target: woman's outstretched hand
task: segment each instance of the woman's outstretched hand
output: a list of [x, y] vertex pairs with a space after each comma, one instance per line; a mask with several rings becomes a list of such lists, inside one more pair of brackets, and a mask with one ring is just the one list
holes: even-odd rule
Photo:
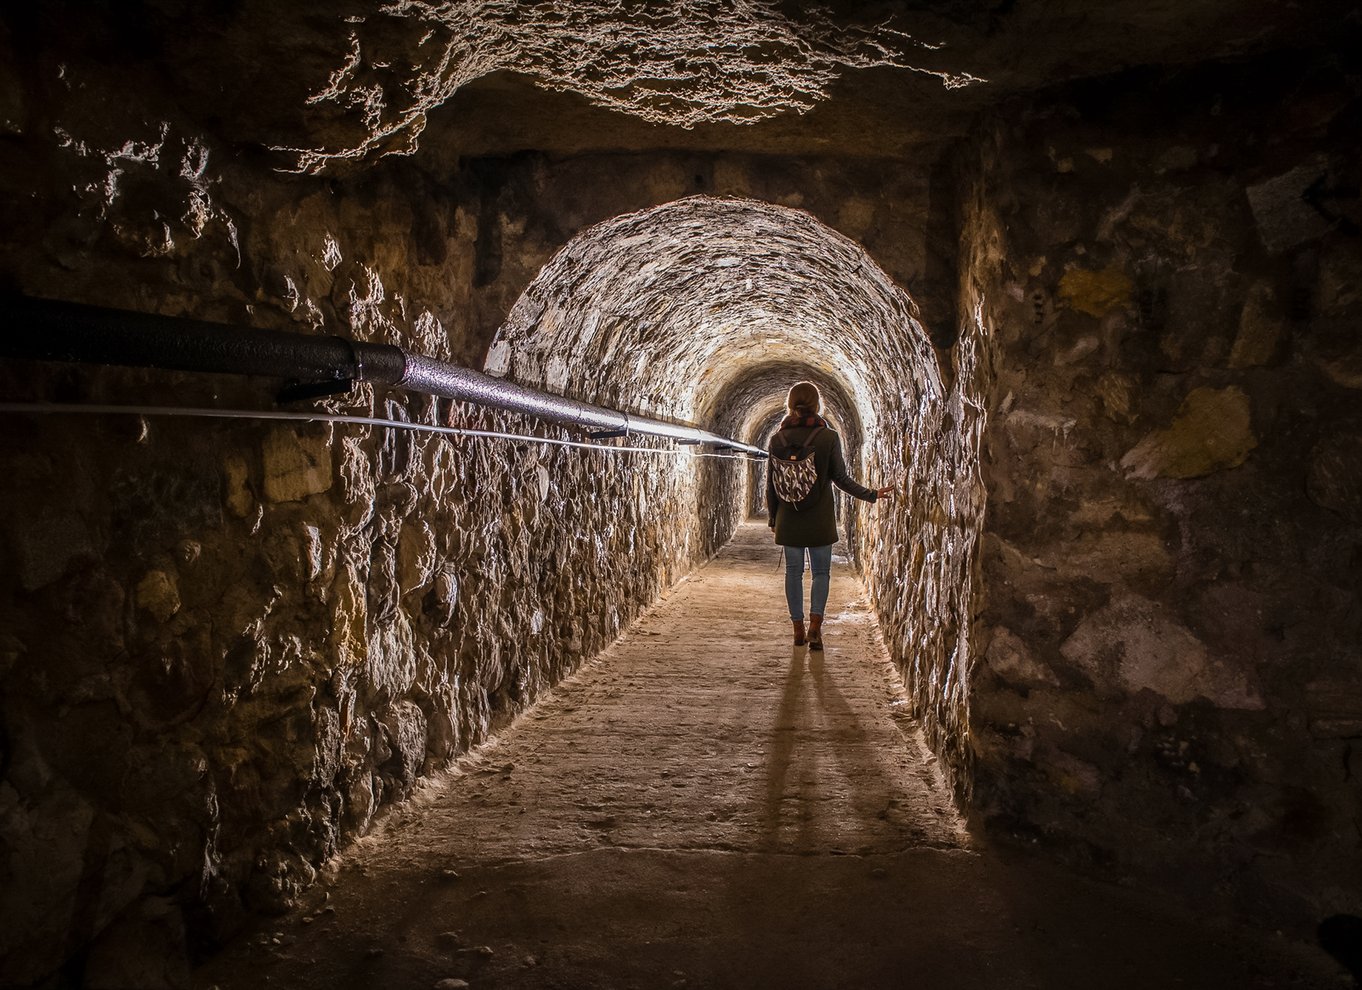
[[894, 497], [896, 490], [893, 486], [884, 486], [876, 489], [877, 497], [880, 499], [890, 499]]

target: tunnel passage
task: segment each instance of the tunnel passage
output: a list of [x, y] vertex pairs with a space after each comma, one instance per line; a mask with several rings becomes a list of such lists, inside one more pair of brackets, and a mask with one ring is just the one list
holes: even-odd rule
[[[751, 497], [744, 461], [536, 445], [564, 431], [520, 416], [380, 393], [363, 383], [347, 403], [400, 418], [525, 434], [523, 442], [400, 434], [373, 427], [209, 424], [162, 418], [139, 432], [110, 421], [96, 426], [97, 443], [57, 417], [41, 417], [4, 440], [13, 469], [0, 482], [12, 519], [16, 591], [7, 629], [26, 652], [7, 673], [4, 702], [16, 799], [54, 831], [7, 830], [15, 888], [35, 891], [35, 903], [6, 905], [0, 950], [15, 970], [35, 978], [61, 964], [65, 945], [165, 938], [144, 908], [169, 898], [184, 911], [189, 939], [211, 939], [249, 912], [277, 913], [315, 882], [319, 867], [425, 776], [495, 733], [561, 677], [609, 645], [646, 605], [726, 542]], [[946, 392], [910, 299], [854, 243], [797, 209], [702, 197], [612, 219], [567, 244], [523, 294], [488, 356], [487, 366], [524, 382], [640, 413], [719, 424], [758, 441], [794, 371], [823, 383], [858, 473], [902, 485], [906, 498], [862, 514], [855, 539], [889, 646], [909, 675], [930, 738], [948, 738], [961, 681], [932, 672], [964, 668], [960, 621], [969, 595], [967, 541], [943, 542], [942, 490], [970, 469], [956, 392]], [[75, 910], [104, 875], [126, 877], [89, 912]], [[401, 329], [368, 309], [362, 332], [382, 338]], [[51, 632], [51, 615], [93, 616]], [[69, 452], [63, 459], [27, 456], [25, 446]]]
[[[0, 18], [0, 125], [4, 146], [0, 282], [33, 296], [403, 345], [473, 363], [541, 264], [586, 225], [701, 191], [802, 205], [867, 249], [921, 305], [934, 340], [953, 344], [948, 387], [919, 401], [850, 367], [823, 369], [845, 385], [838, 415], [861, 464], [911, 492], [892, 512], [856, 510], [855, 542], [884, 632], [935, 746], [966, 786], [978, 761], [973, 807], [984, 823], [1116, 872], [1168, 876], [1278, 917], [1357, 913], [1358, 725], [1359, 368], [1358, 109], [1354, 12], [1345, 4], [1116, 1], [1083, 18], [1068, 4], [901, 4], [879, 31], [876, 5], [834, 2], [829, 33], [795, 5], [544, 3], [348, 3], [337, 9], [249, 1], [229, 4], [11, 5]], [[53, 971], [69, 948], [138, 922], [140, 905], [195, 904], [224, 926], [241, 910], [275, 911], [417, 779], [483, 740], [555, 681], [601, 651], [728, 528], [699, 518], [700, 492], [739, 484], [728, 461], [646, 467], [645, 456], [394, 435], [378, 429], [24, 418], [0, 434], [0, 878], [0, 965], [16, 982]], [[696, 420], [777, 408], [752, 361], [695, 363]], [[533, 433], [528, 422], [362, 388], [349, 409]], [[116, 399], [113, 377], [1, 369], [12, 397]], [[651, 384], [620, 355], [574, 369], [584, 388]], [[875, 62], [974, 71], [989, 83], [943, 93], [938, 79]], [[149, 401], [213, 401], [140, 378], [122, 385]], [[977, 587], [973, 559], [984, 483], [990, 507]], [[991, 423], [982, 478], [974, 466], [984, 407]], [[900, 29], [945, 48], [906, 51]]]
[[[787, 386], [802, 377], [824, 386], [832, 414], [845, 429], [849, 463], [864, 468], [863, 442], [874, 437], [887, 410], [941, 398], [941, 379], [911, 302], [859, 247], [801, 211], [748, 200], [694, 197], [605, 222], [578, 236], [553, 258], [518, 301], [487, 355], [487, 370], [527, 383], [681, 420], [723, 424], [728, 433], [759, 445]], [[731, 533], [739, 506], [749, 504], [748, 479], [733, 477], [724, 496], [706, 492], [693, 509], [711, 517], [703, 539], [710, 550]], [[892, 461], [877, 468], [892, 473], [898, 465]]]
[[[586, 225], [705, 190], [803, 206], [865, 247], [921, 305], [934, 340], [952, 344], [950, 386], [919, 401], [848, 366], [808, 370], [845, 383], [838, 415], [861, 464], [911, 493], [901, 506], [856, 512], [856, 546], [881, 624], [931, 739], [966, 788], [978, 763], [972, 807], [989, 826], [1120, 874], [1167, 876], [1278, 918], [1358, 912], [1359, 549], [1359, 283], [1356, 20], [1348, 5], [1204, 0], [1188, 5], [1116, 0], [1088, 18], [1068, 4], [897, 4], [899, 28], [947, 47], [910, 53], [865, 21], [877, 7], [838, 1], [830, 35], [790, 4], [676, 3], [656, 21], [647, 4], [347, 3], [338, 10], [251, 1], [227, 4], [11, 5], [0, 18], [0, 125], [4, 146], [0, 281], [28, 295], [414, 347], [481, 364], [488, 340], [539, 267]], [[16, 418], [0, 436], [0, 886], [23, 895], [0, 899], [0, 968], [19, 982], [54, 971], [66, 950], [138, 922], [140, 906], [193, 905], [224, 927], [242, 910], [275, 911], [417, 779], [480, 742], [558, 679], [597, 653], [724, 534], [724, 519], [699, 520], [702, 492], [740, 485], [730, 461], [647, 465], [650, 456], [396, 435], [377, 429], [120, 421], [76, 422]], [[777, 409], [755, 353], [749, 363], [694, 362], [697, 419]], [[536, 423], [376, 393], [362, 385], [348, 410], [533, 433]], [[1, 370], [9, 397], [119, 399], [113, 376]], [[941, 93], [939, 80], [884, 65], [855, 39], [890, 41], [901, 60], [976, 72], [990, 83]], [[586, 390], [652, 384], [623, 354], [572, 368]], [[120, 383], [146, 401], [212, 402], [216, 390], [140, 379]], [[617, 94], [633, 108], [715, 111], [689, 130], [602, 106]], [[774, 112], [756, 127], [724, 124], [751, 84]], [[660, 74], [669, 104], [648, 87], [610, 88], [642, 71]], [[990, 512], [977, 579], [973, 554], [985, 484]], [[571, 45], [611, 20], [619, 44]], [[782, 95], [764, 87], [774, 60], [794, 85]], [[455, 15], [483, 11], [498, 42]], [[521, 336], [559, 332], [528, 320]], [[987, 407], [987, 454], [975, 456]], [[790, 347], [774, 361], [808, 366]]]
[[[599, 402], [716, 426], [748, 442], [764, 444], [791, 381], [808, 377], [823, 386], [831, 413], [845, 431], [849, 468], [872, 484], [899, 484], [903, 497], [872, 512], [850, 510], [844, 521], [886, 634], [934, 746], [946, 756], [959, 791], [968, 791], [968, 604], [973, 593], [973, 557], [983, 504], [977, 457], [984, 424], [982, 370], [987, 334], [980, 306], [961, 334], [948, 390], [913, 301], [857, 244], [800, 210], [747, 199], [694, 196], [606, 221], [578, 235], [552, 258], [519, 299], [486, 356], [487, 371]], [[713, 554], [760, 498], [753, 472], [702, 470], [697, 482], [678, 461], [663, 484], [679, 519], [691, 520], [687, 551]]]

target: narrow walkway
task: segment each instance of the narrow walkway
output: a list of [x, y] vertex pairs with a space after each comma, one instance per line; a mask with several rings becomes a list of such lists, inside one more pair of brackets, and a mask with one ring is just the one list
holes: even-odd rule
[[197, 972], [200, 987], [379, 988], [473, 988], [934, 987], [968, 988], [1305, 986], [1311, 960], [1209, 934], [1176, 911], [1127, 891], [1082, 880], [1048, 867], [1008, 865], [974, 849], [914, 724], [853, 571], [835, 564], [825, 654], [789, 647], [778, 556], [764, 525], [748, 523], [717, 559], [674, 588], [615, 644], [444, 781], [430, 784], [377, 833], [361, 841], [297, 912], [242, 940]]

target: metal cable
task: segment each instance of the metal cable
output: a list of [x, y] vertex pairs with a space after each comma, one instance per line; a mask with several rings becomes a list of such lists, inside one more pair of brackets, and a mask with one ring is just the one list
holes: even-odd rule
[[26, 331], [0, 337], [0, 356], [32, 360], [71, 362], [222, 374], [254, 375], [292, 380], [291, 390], [300, 398], [347, 390], [354, 381], [367, 380], [377, 384], [533, 416], [584, 430], [646, 434], [693, 445], [705, 443], [763, 458], [766, 450], [692, 426], [631, 414], [526, 386], [390, 345], [231, 325], [20, 296], [3, 301], [6, 315]]
[[216, 409], [201, 407], [177, 407], [44, 403], [20, 403], [0, 402], [0, 413], [77, 414], [105, 415], [115, 414], [235, 419], [272, 420], [304, 422], [326, 422], [384, 427], [419, 432], [509, 440], [614, 453], [637, 453], [674, 456], [709, 457], [724, 459], [742, 459], [743, 454], [708, 452], [670, 448], [627, 447], [606, 446], [596, 443], [475, 429], [444, 426], [356, 415], [269, 410]]

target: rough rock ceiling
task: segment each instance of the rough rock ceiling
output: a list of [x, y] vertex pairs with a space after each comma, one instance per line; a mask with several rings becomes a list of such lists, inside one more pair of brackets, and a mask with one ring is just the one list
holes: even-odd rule
[[824, 385], [835, 412], [847, 428], [873, 435], [882, 409], [914, 409], [925, 397], [939, 401], [943, 390], [935, 357], [909, 300], [857, 245], [801, 211], [748, 200], [693, 197], [605, 222], [580, 234], [554, 257], [517, 302], [488, 355], [488, 369], [523, 383], [658, 414], [720, 425], [732, 435], [752, 436], [796, 377], [812, 377]]
[[412, 150], [420, 143], [456, 157], [534, 148], [565, 151], [670, 147], [797, 154], [898, 155], [964, 131], [977, 111], [1025, 91], [1148, 65], [1165, 66], [1336, 42], [1342, 27], [1358, 28], [1358, 14], [1345, 2], [1294, 3], [1283, 0], [905, 0], [869, 4], [838, 0], [825, 10], [777, 0], [680, 0], [668, 5], [618, 0], [519, 3], [505, 0], [344, 0], [325, 5], [282, 5], [264, 0], [205, 5], [183, 0], [149, 0], [116, 8], [92, 8], [67, 1], [5, 12], [18, 53], [52, 52], [43, 74], [56, 73], [60, 51], [84, 50], [93, 60], [161, 78], [165, 92], [227, 140], [276, 150], [283, 167], [307, 169]]
[[[655, 19], [621, 3], [573, 4], [570, 19], [551, 4], [521, 5], [518, 16], [538, 20], [533, 48], [512, 32], [501, 35], [501, 52], [514, 60], [476, 67], [433, 87], [423, 78], [424, 104], [407, 124], [419, 131], [436, 103], [449, 105], [431, 116], [432, 140], [464, 152], [654, 147], [895, 156], [962, 132], [976, 111], [1015, 94], [1074, 79], [1106, 75], [1141, 65], [1170, 65], [1251, 53], [1292, 44], [1312, 45], [1347, 9], [1264, 1], [1173, 0], [1095, 4], [1088, 0], [1006, 0], [1000, 3], [849, 3], [816, 14], [799, 5], [756, 2], [716, 5], [696, 0]], [[403, 3], [384, 8], [391, 14], [449, 28], [454, 10], [491, 4]], [[322, 159], [304, 154], [299, 164], [315, 167]], [[451, 65], [473, 66], [456, 57]]]
[[930, 47], [885, 23], [836, 24], [815, 10], [789, 17], [764, 0], [679, 0], [667, 5], [600, 0], [528, 3], [511, 0], [396, 0], [381, 7], [377, 18], [353, 21], [347, 53], [322, 88], [308, 96], [309, 104], [349, 119], [357, 129], [350, 139], [333, 145], [280, 149], [297, 155], [297, 169], [312, 172], [333, 160], [363, 157], [374, 150], [417, 138], [429, 114], [469, 83], [499, 70], [518, 71], [542, 89], [580, 94], [591, 104], [654, 124], [687, 128], [702, 124], [750, 124], [783, 114], [804, 112], [827, 97], [827, 87], [846, 70], [889, 66], [935, 76], [951, 89], [979, 81], [965, 72], [918, 67], [912, 55]]

